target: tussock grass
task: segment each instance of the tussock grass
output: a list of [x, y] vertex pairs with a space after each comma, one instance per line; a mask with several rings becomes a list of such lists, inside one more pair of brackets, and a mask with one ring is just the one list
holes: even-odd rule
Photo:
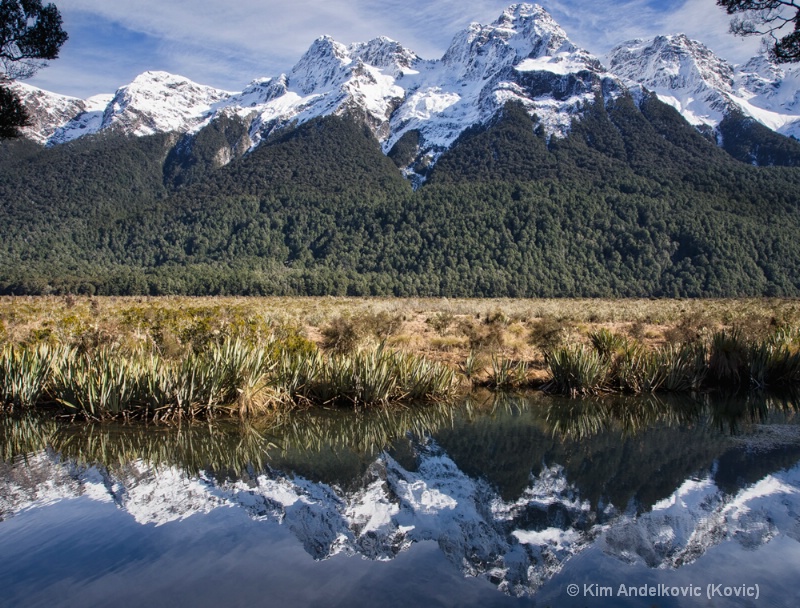
[[627, 346], [627, 339], [623, 336], [612, 332], [606, 328], [602, 328], [589, 334], [589, 340], [593, 348], [604, 358], [608, 358], [624, 350]]

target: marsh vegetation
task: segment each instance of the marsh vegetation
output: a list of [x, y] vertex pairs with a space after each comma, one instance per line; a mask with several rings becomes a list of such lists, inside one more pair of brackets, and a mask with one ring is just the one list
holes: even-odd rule
[[694, 392], [712, 390], [737, 391], [779, 389], [800, 384], [800, 303], [793, 300], [424, 300], [323, 298], [98, 298], [96, 297], [0, 298], [0, 397], [6, 410], [44, 408], [89, 419], [124, 418], [163, 420], [225, 416], [248, 417], [314, 405], [357, 408], [420, 401], [446, 401], [475, 387], [509, 390], [533, 388], [574, 396], [610, 393]]

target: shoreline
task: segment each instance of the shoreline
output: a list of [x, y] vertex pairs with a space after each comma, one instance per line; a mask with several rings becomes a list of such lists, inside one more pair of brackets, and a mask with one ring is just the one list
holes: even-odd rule
[[143, 416], [155, 420], [222, 415], [245, 417], [263, 411], [310, 405], [365, 407], [429, 399], [444, 401], [478, 387], [500, 390], [544, 390], [575, 397], [599, 394], [685, 393], [721, 389], [742, 392], [800, 387], [800, 301], [795, 299], [627, 300], [351, 298], [133, 297], [0, 297], [1, 398], [6, 409], [60, 404], [88, 418]]

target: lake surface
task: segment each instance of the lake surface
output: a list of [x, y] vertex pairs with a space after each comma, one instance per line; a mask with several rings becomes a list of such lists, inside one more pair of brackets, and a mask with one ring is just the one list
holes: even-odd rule
[[254, 424], [218, 423], [172, 427], [61, 424], [28, 418], [0, 419], [0, 605], [5, 606], [589, 606], [800, 606], [800, 422], [795, 399], [752, 395], [747, 398], [621, 398], [575, 401], [544, 396], [510, 397], [488, 394], [473, 395], [455, 407], [440, 405], [363, 413], [301, 412], [282, 420]]

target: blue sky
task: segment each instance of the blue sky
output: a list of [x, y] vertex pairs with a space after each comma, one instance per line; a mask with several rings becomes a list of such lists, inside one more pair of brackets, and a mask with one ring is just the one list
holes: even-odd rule
[[[290, 69], [315, 38], [326, 33], [345, 45], [383, 35], [393, 38], [425, 58], [434, 59], [442, 56], [453, 36], [471, 22], [490, 23], [512, 2], [505, 0], [236, 0], [52, 0], [61, 12], [70, 38], [61, 51], [60, 57], [27, 82], [48, 90], [84, 98], [99, 93], [112, 93], [146, 70], [163, 70], [179, 74], [201, 83], [237, 92], [254, 78], [277, 75]], [[727, 33], [729, 17], [711, 0], [539, 0], [566, 31], [572, 41], [600, 57], [616, 44], [634, 38], [681, 32], [706, 43], [713, 51], [735, 63], [744, 61], [758, 50], [758, 40], [736, 38]]]

